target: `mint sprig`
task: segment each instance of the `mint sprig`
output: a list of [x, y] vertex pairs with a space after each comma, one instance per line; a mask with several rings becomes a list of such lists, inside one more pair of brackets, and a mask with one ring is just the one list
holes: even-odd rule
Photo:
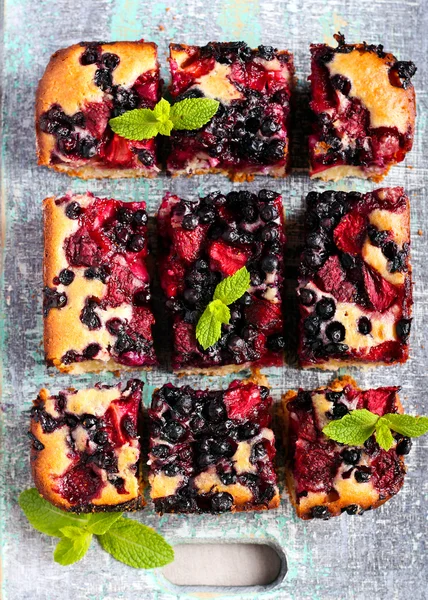
[[162, 566], [174, 560], [174, 552], [172, 547], [165, 541], [163, 537], [152, 529], [136, 521], [123, 517], [122, 513], [98, 513], [77, 515], [63, 511], [55, 507], [41, 497], [36, 489], [32, 488], [24, 491], [19, 496], [18, 503], [32, 526], [39, 531], [46, 534], [60, 539], [54, 551], [54, 561], [64, 566], [70, 565], [82, 559], [88, 550], [95, 535], [103, 548], [119, 561], [136, 568], [150, 569]]
[[242, 267], [232, 275], [221, 281], [216, 287], [213, 298], [204, 311], [199, 320], [196, 327], [196, 338], [205, 351], [220, 339], [221, 335], [221, 328], [222, 324], [228, 324], [230, 320], [230, 311], [228, 306], [239, 299], [247, 290], [250, 284], [250, 274], [246, 267]]
[[350, 412], [340, 419], [332, 421], [323, 428], [323, 433], [329, 438], [341, 443], [353, 446], [362, 446], [367, 439], [374, 433], [376, 433], [376, 440], [380, 447], [387, 451], [394, 445], [394, 439], [391, 430], [408, 437], [418, 437], [428, 432], [428, 417], [416, 417], [405, 414], [388, 413], [382, 416], [373, 413], [365, 409], [357, 409]]
[[109, 124], [112, 130], [120, 136], [130, 140], [139, 140], [150, 139], [159, 134], [167, 136], [171, 134], [172, 129], [183, 130], [197, 130], [210, 121], [217, 111], [219, 106], [219, 101], [207, 98], [191, 98], [178, 102], [172, 106], [166, 99], [162, 98], [156, 105], [153, 110], [145, 108], [131, 110], [109, 120]]

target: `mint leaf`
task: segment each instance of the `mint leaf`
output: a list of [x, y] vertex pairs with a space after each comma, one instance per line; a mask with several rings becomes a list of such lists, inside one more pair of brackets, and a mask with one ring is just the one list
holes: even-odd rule
[[384, 416], [379, 418], [376, 424], [376, 440], [380, 447], [387, 451], [392, 447], [394, 443], [394, 439], [392, 435], [387, 421]]
[[396, 432], [408, 437], [418, 437], [428, 432], [428, 417], [420, 416], [413, 416], [405, 414], [398, 414], [388, 413], [383, 417], [386, 421], [391, 429]]
[[88, 523], [86, 528], [90, 532], [97, 535], [101, 535], [107, 532], [110, 527], [123, 515], [119, 512], [114, 512], [112, 513], [94, 513], [90, 515]]
[[174, 129], [181, 130], [194, 130], [200, 128], [211, 120], [216, 113], [220, 103], [216, 100], [205, 98], [189, 98], [174, 104], [171, 108], [170, 118], [173, 123]]
[[54, 552], [54, 560], [63, 566], [67, 566], [81, 560], [88, 550], [92, 539], [92, 534], [81, 529], [80, 534], [73, 537], [63, 537], [58, 543]]
[[140, 568], [149, 569], [163, 566], [171, 562], [174, 558], [174, 553], [173, 549], [164, 539], [164, 538], [152, 529], [135, 521], [122, 517], [103, 535], [99, 536], [99, 541], [104, 550], [108, 552], [116, 559], [134, 568]]
[[153, 110], [154, 115], [159, 122], [167, 122], [170, 118], [171, 105], [166, 99], [162, 98], [156, 105]]
[[18, 503], [32, 527], [44, 534], [55, 537], [61, 537], [61, 528], [68, 526], [84, 527], [89, 520], [89, 515], [79, 515], [65, 512], [54, 506], [41, 497], [36, 488], [31, 488], [22, 492], [18, 499]]
[[250, 274], [246, 267], [244, 266], [233, 274], [233, 275], [226, 278], [217, 285], [214, 294], [214, 300], [220, 299], [225, 304], [229, 305], [242, 297], [249, 287], [250, 283]]
[[112, 130], [120, 136], [130, 140], [140, 140], [154, 138], [159, 132], [159, 126], [161, 123], [156, 116], [154, 110], [146, 109], [134, 109], [109, 120], [109, 124]]
[[231, 314], [229, 309], [227, 305], [222, 302], [222, 301], [218, 299], [212, 301], [208, 306], [209, 311], [213, 314], [214, 317], [222, 323], [227, 324], [229, 323]]
[[322, 429], [323, 433], [328, 437], [338, 442], [353, 446], [360, 446], [374, 433], [379, 416], [365, 409], [360, 409], [352, 411], [340, 419], [332, 421]]
[[199, 320], [196, 327], [196, 338], [203, 348], [205, 350], [213, 345], [221, 336], [221, 321], [217, 318], [215, 309], [211, 311], [211, 302], [206, 308]]

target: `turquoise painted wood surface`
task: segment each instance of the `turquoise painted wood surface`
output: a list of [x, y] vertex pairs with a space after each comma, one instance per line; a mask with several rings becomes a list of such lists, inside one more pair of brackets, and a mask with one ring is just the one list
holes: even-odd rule
[[[415, 146], [410, 156], [387, 177], [385, 185], [404, 185], [412, 200], [412, 248], [415, 285], [415, 322], [412, 334], [412, 357], [404, 367], [382, 368], [357, 374], [360, 385], [402, 384], [402, 397], [408, 412], [428, 412], [426, 323], [428, 280], [426, 269], [428, 221], [427, 202], [428, 167], [426, 162], [428, 21], [426, 2], [414, 0], [306, 0], [192, 0], [147, 2], [143, 0], [4, 0], [1, 24], [3, 28], [1, 96], [1, 269], [0, 342], [2, 369], [0, 486], [2, 581], [3, 597], [8, 600], [168, 600], [194, 597], [192, 590], [180, 590], [167, 583], [160, 571], [140, 573], [115, 561], [94, 543], [84, 561], [66, 569], [52, 563], [53, 540], [32, 531], [16, 504], [18, 492], [31, 485], [26, 434], [28, 419], [26, 412], [41, 385], [57, 390], [75, 383], [70, 377], [46, 370], [41, 347], [42, 321], [41, 311], [42, 255], [41, 200], [49, 194], [87, 190], [125, 200], [146, 200], [150, 216], [154, 215], [165, 190], [191, 197], [219, 188], [226, 191], [239, 187], [218, 176], [173, 180], [162, 177], [154, 181], [96, 181], [87, 183], [38, 168], [34, 156], [33, 107], [36, 85], [53, 51], [81, 40], [130, 40], [143, 38], [157, 42], [167, 82], [166, 55], [169, 41], [203, 44], [211, 40], [244, 40], [251, 44], [271, 44], [294, 51], [299, 82], [294, 166], [298, 168], [286, 181], [257, 180], [241, 187], [259, 189], [267, 186], [282, 192], [288, 216], [290, 339], [293, 346], [293, 269], [301, 234], [302, 199], [309, 190], [326, 188], [309, 181], [305, 168], [301, 123], [305, 93], [304, 83], [309, 71], [308, 46], [311, 41], [332, 41], [332, 34], [339, 29], [352, 41], [382, 43], [402, 60], [415, 60], [419, 70], [414, 80], [418, 98], [418, 122]], [[426, 548], [428, 480], [426, 474], [427, 440], [419, 439], [408, 461], [409, 471], [403, 491], [383, 508], [360, 517], [342, 517], [326, 522], [298, 522], [284, 494], [281, 508], [268, 514], [208, 516], [156, 516], [150, 507], [135, 517], [161, 531], [172, 543], [184, 540], [256, 541], [272, 543], [287, 556], [288, 572], [274, 589], [216, 591], [222, 598], [303, 599], [426, 599]], [[299, 386], [310, 388], [332, 379], [332, 374], [300, 371], [291, 360], [291, 365], [267, 371], [276, 400], [288, 388]], [[164, 369], [144, 375], [146, 405], [155, 386], [174, 378]], [[370, 190], [369, 183], [349, 181], [330, 186], [336, 189]], [[192, 379], [198, 385], [227, 386], [228, 380]], [[79, 386], [92, 385], [100, 376], [80, 377]], [[104, 375], [103, 382], [113, 382], [113, 375]]]

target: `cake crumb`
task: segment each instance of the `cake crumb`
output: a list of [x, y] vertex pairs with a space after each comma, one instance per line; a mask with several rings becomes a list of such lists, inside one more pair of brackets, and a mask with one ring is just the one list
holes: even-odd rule
[[424, 235], [423, 234], [423, 230], [422, 229], [418, 229], [417, 234], [420, 236]]
[[164, 31], [165, 29], [165, 28], [161, 23], [158, 27], [158, 28], [160, 31]]

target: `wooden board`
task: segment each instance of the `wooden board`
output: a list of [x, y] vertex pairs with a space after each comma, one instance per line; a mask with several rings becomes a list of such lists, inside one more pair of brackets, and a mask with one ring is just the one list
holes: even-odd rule
[[[150, 216], [154, 215], [165, 190], [191, 197], [214, 190], [271, 188], [282, 192], [287, 211], [289, 246], [287, 262], [289, 268], [290, 346], [294, 345], [293, 331], [295, 259], [301, 239], [301, 219], [304, 195], [311, 189], [369, 190], [374, 187], [368, 182], [347, 181], [328, 186], [310, 181], [305, 171], [304, 140], [298, 123], [293, 164], [299, 168], [287, 181], [258, 179], [252, 184], [236, 185], [219, 176], [171, 180], [163, 176], [154, 181], [97, 181], [85, 183], [36, 166], [33, 121], [34, 95], [37, 83], [53, 51], [81, 40], [128, 40], [144, 38], [158, 43], [165, 77], [167, 44], [171, 41], [202, 44], [212, 40], [246, 40], [250, 45], [269, 44], [294, 51], [299, 80], [298, 121], [302, 118], [309, 64], [308, 43], [332, 40], [332, 34], [340, 29], [351, 42], [381, 43], [403, 60], [413, 60], [419, 68], [414, 80], [419, 103], [415, 146], [407, 161], [392, 170], [384, 184], [405, 186], [412, 203], [412, 252], [415, 304], [411, 360], [404, 366], [356, 373], [361, 387], [400, 384], [405, 408], [412, 413], [427, 413], [427, 342], [428, 279], [426, 266], [428, 252], [427, 165], [428, 7], [424, 1], [398, 0], [307, 0], [209, 0], [153, 1], [139, 0], [3, 0], [3, 42], [0, 53], [3, 57], [1, 141], [1, 264], [0, 347], [2, 366], [0, 503], [1, 523], [2, 589], [6, 600], [165, 600], [195, 597], [192, 590], [180, 590], [167, 582], [160, 571], [138, 572], [115, 561], [94, 543], [84, 561], [66, 569], [52, 562], [53, 540], [32, 530], [17, 505], [18, 492], [31, 485], [26, 432], [28, 425], [28, 410], [41, 385], [57, 391], [77, 382], [71, 377], [48, 371], [43, 363], [41, 298], [42, 278], [42, 199], [51, 194], [90, 189], [96, 194], [147, 202]], [[382, 508], [361, 517], [342, 517], [326, 522], [299, 522], [284, 493], [281, 508], [268, 514], [208, 516], [156, 516], [150, 507], [135, 517], [161, 531], [171, 541], [251, 541], [271, 543], [286, 555], [288, 571], [283, 570], [277, 585], [267, 590], [231, 590], [221, 592], [221, 598], [320, 599], [426, 599], [426, 528], [428, 480], [426, 475], [427, 437], [417, 441], [408, 461], [409, 471], [402, 493]], [[290, 366], [267, 370], [276, 401], [285, 390], [299, 386], [309, 388], [329, 382], [333, 374], [300, 371], [292, 360]], [[146, 405], [154, 387], [173, 379], [165, 368], [144, 376]], [[78, 386], [115, 381], [113, 375], [79, 377]], [[196, 378], [195, 385], [227, 386], [228, 379]]]

